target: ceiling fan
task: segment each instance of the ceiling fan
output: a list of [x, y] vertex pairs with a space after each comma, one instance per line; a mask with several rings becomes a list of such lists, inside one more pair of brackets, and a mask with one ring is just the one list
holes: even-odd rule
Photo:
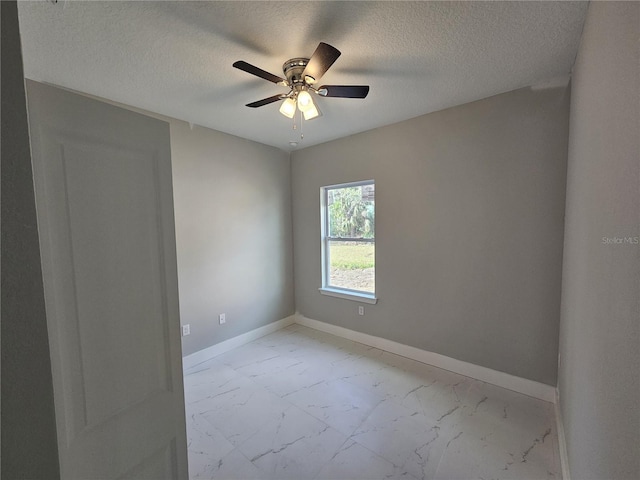
[[283, 65], [284, 78], [274, 75], [244, 61], [238, 61], [233, 64], [234, 67], [279, 85], [291, 88], [288, 93], [276, 95], [247, 104], [248, 107], [255, 108], [283, 100], [280, 110], [281, 113], [289, 118], [293, 118], [297, 108], [304, 114], [305, 121], [318, 117], [320, 113], [309, 92], [325, 97], [350, 98], [365, 98], [369, 91], [369, 86], [339, 85], [323, 85], [318, 88], [314, 87], [316, 83], [332, 65], [341, 54], [339, 50], [328, 44], [321, 42], [310, 58], [293, 58], [286, 61]]

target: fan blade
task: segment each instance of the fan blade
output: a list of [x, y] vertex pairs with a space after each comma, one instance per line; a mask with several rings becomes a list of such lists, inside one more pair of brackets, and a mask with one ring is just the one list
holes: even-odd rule
[[261, 69], [244, 61], [236, 61], [232, 66], [246, 72], [264, 79], [277, 84], [279, 83], [286, 84], [286, 81], [282, 78]]
[[307, 76], [312, 77], [315, 81], [319, 80], [337, 59], [341, 54], [341, 52], [331, 45], [321, 42], [311, 57], [302, 75], [303, 80]]
[[280, 95], [275, 95], [261, 100], [250, 103], [246, 105], [248, 107], [255, 108], [263, 106], [268, 104], [273, 103], [286, 97], [286, 95], [278, 94]]
[[319, 88], [318, 91], [320, 95], [328, 97], [353, 98], [357, 98], [364, 99], [368, 94], [369, 90], [369, 86], [361, 86], [339, 85], [326, 85]]

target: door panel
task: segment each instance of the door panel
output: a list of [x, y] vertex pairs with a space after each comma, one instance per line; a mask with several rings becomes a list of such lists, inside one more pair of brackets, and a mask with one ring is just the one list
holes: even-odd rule
[[121, 476], [118, 480], [130, 480], [142, 478], [150, 479], [169, 478], [176, 478], [177, 474], [175, 470], [175, 465], [173, 461], [175, 457], [175, 442], [172, 441], [170, 444], [164, 446], [140, 464], [130, 471]]
[[48, 324], [50, 337], [62, 478], [187, 478], [186, 447], [171, 176], [169, 130], [166, 123], [69, 92], [29, 81], [27, 89]]

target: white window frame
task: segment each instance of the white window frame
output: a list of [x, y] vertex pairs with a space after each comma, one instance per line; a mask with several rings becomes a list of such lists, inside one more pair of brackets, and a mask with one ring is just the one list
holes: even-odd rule
[[[329, 190], [375, 184], [375, 180], [371, 179], [362, 181], [351, 182], [321, 187], [320, 192], [321, 199], [320, 203], [321, 207], [321, 257], [322, 285], [319, 289], [321, 294], [344, 299], [357, 301], [361, 303], [374, 304], [378, 301], [375, 292], [372, 293], [363, 291], [331, 286], [329, 285], [330, 275], [330, 266], [328, 261], [329, 241], [333, 240], [348, 241], [362, 241], [362, 239], [340, 239], [329, 237], [328, 192]], [[372, 241], [375, 247], [375, 234]]]

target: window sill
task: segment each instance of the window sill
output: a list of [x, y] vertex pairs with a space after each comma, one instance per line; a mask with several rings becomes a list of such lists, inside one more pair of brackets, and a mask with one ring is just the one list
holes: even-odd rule
[[362, 303], [372, 304], [376, 304], [378, 300], [374, 294], [370, 294], [352, 291], [349, 291], [325, 287], [321, 287], [323, 288], [319, 288], [320, 293], [324, 295], [331, 296], [348, 300], [356, 301]]

